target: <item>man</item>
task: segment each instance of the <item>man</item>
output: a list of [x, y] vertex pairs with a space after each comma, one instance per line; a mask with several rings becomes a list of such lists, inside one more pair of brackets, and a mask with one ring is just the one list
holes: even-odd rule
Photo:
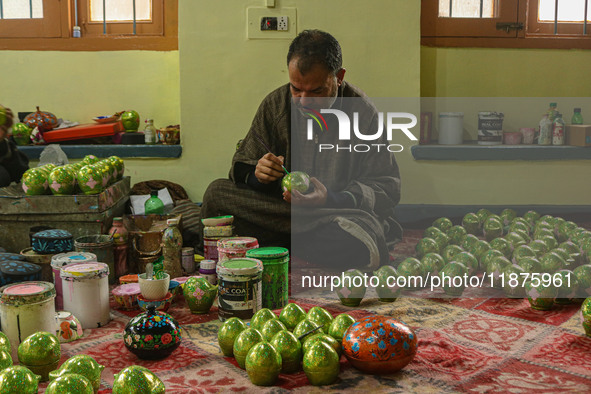
[[0, 120], [0, 187], [4, 187], [9, 185], [13, 182], [19, 182], [23, 174], [28, 168], [28, 158], [23, 153], [19, 151], [14, 143], [8, 139], [8, 131], [13, 123], [13, 114], [10, 109], [0, 105], [0, 109], [3, 113]]
[[[299, 34], [290, 45], [287, 57], [289, 83], [275, 90], [264, 99], [256, 114], [248, 134], [240, 144], [233, 158], [229, 180], [217, 180], [210, 185], [204, 196], [202, 217], [234, 214], [236, 234], [256, 237], [263, 246], [291, 246], [291, 254], [315, 264], [339, 269], [344, 267], [373, 268], [388, 262], [388, 246], [401, 238], [402, 230], [394, 219], [394, 208], [400, 197], [400, 183], [398, 167], [392, 154], [384, 150], [376, 154], [358, 154], [350, 152], [318, 152], [318, 144], [338, 144], [338, 126], [333, 117], [326, 116], [328, 128], [323, 132], [315, 129], [313, 141], [308, 139], [307, 131], [309, 115], [325, 108], [359, 111], [366, 127], [377, 127], [377, 112], [363, 92], [344, 81], [345, 70], [342, 66], [341, 46], [330, 34], [317, 30], [306, 30]], [[280, 183], [285, 171], [283, 167], [288, 171], [304, 171], [311, 175], [312, 191], [306, 194], [282, 191]], [[383, 138], [375, 142], [387, 143]]]

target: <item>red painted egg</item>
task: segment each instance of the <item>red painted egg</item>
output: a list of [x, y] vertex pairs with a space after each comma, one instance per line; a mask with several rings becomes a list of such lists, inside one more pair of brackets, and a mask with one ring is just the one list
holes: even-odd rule
[[342, 342], [345, 356], [354, 367], [364, 372], [372, 374], [387, 374], [400, 370], [412, 361], [416, 353], [417, 347], [417, 337], [413, 330], [405, 324], [387, 316], [373, 316], [362, 319], [351, 325], [345, 333]]

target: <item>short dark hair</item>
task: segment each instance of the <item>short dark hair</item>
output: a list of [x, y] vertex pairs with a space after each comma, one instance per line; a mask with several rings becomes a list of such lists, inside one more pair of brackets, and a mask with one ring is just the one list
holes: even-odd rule
[[328, 33], [315, 29], [313, 30], [304, 30], [294, 39], [290, 45], [287, 56], [287, 65], [294, 58], [298, 58], [298, 68], [301, 73], [305, 74], [316, 64], [320, 64], [326, 67], [333, 75], [342, 68], [342, 54], [340, 45], [336, 39]]

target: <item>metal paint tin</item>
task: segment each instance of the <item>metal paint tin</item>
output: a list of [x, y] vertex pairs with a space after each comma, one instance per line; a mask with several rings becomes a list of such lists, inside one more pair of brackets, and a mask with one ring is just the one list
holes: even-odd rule
[[[97, 235], [93, 235], [78, 237], [74, 242], [75, 250], [79, 252], [87, 252], [95, 254], [97, 257], [97, 261], [107, 264], [109, 268], [109, 283], [113, 284], [116, 283], [114, 261], [113, 244], [113, 240], [110, 235], [104, 235], [101, 234]], [[83, 322], [83, 327], [87, 327], [84, 324]]]
[[62, 282], [60, 274], [62, 267], [71, 264], [78, 263], [97, 262], [97, 257], [94, 253], [78, 252], [68, 252], [54, 255], [51, 259], [52, 275], [56, 293], [55, 301], [57, 310], [63, 310], [63, 299]]
[[230, 237], [228, 238], [220, 239], [217, 244], [218, 254], [218, 261], [237, 258], [246, 257], [246, 254], [249, 250], [254, 249], [259, 247], [257, 238], [245, 237]]
[[495, 112], [478, 112], [478, 145], [498, 145], [502, 144], [503, 130], [503, 124], [504, 114]]
[[204, 240], [204, 258], [210, 260], [218, 261], [218, 247], [217, 249], [218, 240], [223, 239], [215, 237], [211, 238], [205, 237]]
[[194, 248], [190, 247], [185, 247], [181, 249], [181, 261], [182, 267], [185, 273], [190, 274], [194, 273], [196, 270], [195, 260], [194, 253], [195, 255]]
[[53, 284], [46, 282], [39, 282], [33, 281], [7, 285], [1, 288], [0, 307], [0, 319], [2, 323], [2, 331], [8, 336], [12, 349], [12, 357], [16, 361], [18, 345], [29, 336], [39, 331], [44, 331], [52, 333], [56, 331], [56, 319], [54, 302], [55, 290]]
[[203, 277], [212, 285], [216, 285], [217, 283], [216, 265], [216, 261], [212, 260], [202, 260], [200, 264], [199, 275]]
[[277, 309], [282, 308], [288, 303], [289, 291], [289, 281], [288, 277], [289, 269], [289, 253], [288, 249], [277, 247], [266, 247], [248, 250], [246, 257], [257, 259], [262, 261], [264, 269], [262, 276], [262, 308]]
[[108, 264], [97, 262], [88, 263], [72, 264], [61, 269], [64, 309], [74, 314], [85, 328], [96, 328], [106, 325], [110, 320], [109, 293], [109, 286], [108, 282], [109, 268]]
[[260, 260], [249, 258], [241, 258], [237, 259], [230, 259], [219, 262], [216, 269], [218, 278], [218, 310], [219, 318], [222, 322], [231, 317], [237, 317], [243, 319], [250, 319], [256, 312], [262, 308], [262, 294], [261, 281], [263, 270], [263, 264]]
[[203, 231], [204, 237], [210, 238], [211, 237], [230, 237], [233, 235], [233, 231], [234, 227], [230, 225], [231, 226], [208, 226], [203, 228]]

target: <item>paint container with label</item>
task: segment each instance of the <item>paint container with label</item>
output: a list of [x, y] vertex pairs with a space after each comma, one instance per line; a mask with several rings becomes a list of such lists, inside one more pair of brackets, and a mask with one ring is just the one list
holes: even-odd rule
[[478, 112], [478, 145], [498, 145], [502, 144], [503, 138], [503, 124], [504, 114], [495, 112]]
[[181, 263], [184, 273], [188, 274], [192, 274], [196, 271], [196, 267], [194, 254], [194, 248], [190, 247], [185, 247], [181, 249]]
[[109, 268], [108, 264], [93, 262], [91, 263], [82, 263], [65, 266], [61, 270], [64, 309], [74, 314], [79, 320], [84, 328], [96, 328], [106, 325], [110, 320], [109, 293], [109, 286], [108, 282]]
[[215, 237], [230, 237], [233, 235], [234, 227], [230, 225], [231, 226], [214, 226], [204, 227], [203, 230], [204, 237], [210, 238]]
[[212, 260], [202, 260], [200, 264], [199, 273], [200, 276], [205, 278], [211, 285], [216, 285], [217, 283], [216, 265], [216, 261]]
[[245, 257], [248, 251], [259, 247], [257, 238], [247, 237], [228, 237], [230, 238], [220, 239], [217, 246], [219, 256], [218, 261], [237, 258]]
[[241, 258], [237, 259], [231, 259], [222, 261], [217, 264], [218, 288], [218, 312], [220, 321], [224, 321], [232, 317], [237, 317], [241, 319], [250, 319], [256, 312], [262, 308], [262, 293], [261, 282], [263, 270], [263, 264], [260, 260], [249, 258]]
[[20, 343], [29, 336], [39, 331], [44, 331], [52, 333], [56, 331], [56, 314], [54, 302], [55, 294], [55, 289], [52, 283], [44, 282], [39, 282], [33, 281], [7, 285], [1, 288], [0, 307], [0, 319], [2, 323], [2, 332], [6, 334], [11, 344], [12, 354], [13, 360], [17, 360], [17, 350]]
[[67, 265], [79, 263], [97, 262], [96, 254], [84, 252], [68, 252], [54, 255], [51, 260], [51, 264], [54, 284], [56, 292], [56, 296], [55, 301], [57, 310], [63, 310], [63, 301], [62, 280], [60, 274], [61, 268]]
[[288, 303], [289, 291], [289, 282], [288, 278], [289, 268], [289, 253], [288, 249], [277, 247], [266, 247], [249, 250], [245, 256], [262, 261], [264, 268], [262, 278], [262, 308], [279, 309], [284, 307]]
[[217, 246], [218, 240], [223, 239], [218, 237], [214, 237], [208, 238], [209, 237], [204, 237], [204, 258], [208, 260], [211, 260], [218, 261], [218, 250]]
[[463, 143], [463, 120], [464, 114], [461, 112], [441, 112], [439, 115], [439, 135], [438, 142], [442, 145], [457, 145]]

